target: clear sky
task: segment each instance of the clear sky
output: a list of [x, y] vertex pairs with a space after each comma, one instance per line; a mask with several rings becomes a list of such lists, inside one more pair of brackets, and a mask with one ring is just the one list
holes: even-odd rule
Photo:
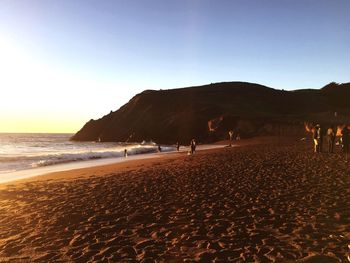
[[229, 0], [225, 1], [191, 0], [186, 1], [148, 0], [79, 1], [71, 0], [54, 0], [50, 1], [0, 0], [0, 132], [76, 132], [87, 121], [92, 118], [96, 119], [120, 107], [136, 94], [146, 89], [164, 89], [226, 81], [245, 81], [258, 83], [280, 89], [319, 88], [332, 81], [350, 82], [350, 0]]

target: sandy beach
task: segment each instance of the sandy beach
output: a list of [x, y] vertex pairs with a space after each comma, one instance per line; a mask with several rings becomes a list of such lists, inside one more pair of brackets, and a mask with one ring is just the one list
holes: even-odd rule
[[347, 262], [350, 242], [350, 159], [347, 163], [342, 154], [314, 154], [311, 142], [296, 140], [265, 140], [261, 142], [241, 143], [240, 147], [230, 147], [201, 151], [192, 156], [183, 153], [168, 155], [147, 160], [138, 160], [117, 164], [55, 173], [1, 185], [0, 194], [0, 262], [199, 262]]

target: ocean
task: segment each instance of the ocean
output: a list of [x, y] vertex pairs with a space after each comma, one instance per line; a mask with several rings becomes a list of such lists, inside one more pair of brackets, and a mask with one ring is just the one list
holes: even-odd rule
[[[48, 167], [53, 168], [58, 165], [75, 163], [80, 162], [103, 159], [114, 159], [112, 160], [124, 159], [124, 150], [127, 149], [128, 156], [155, 153], [158, 151], [158, 147], [154, 142], [131, 143], [103, 142], [77, 142], [69, 140], [73, 134], [26, 134], [0, 133], [0, 182], [7, 181], [23, 177], [18, 174], [36, 174], [32, 171], [53, 171], [56, 169], [38, 169], [44, 167]], [[174, 146], [162, 146], [162, 152], [167, 152], [176, 150]]]

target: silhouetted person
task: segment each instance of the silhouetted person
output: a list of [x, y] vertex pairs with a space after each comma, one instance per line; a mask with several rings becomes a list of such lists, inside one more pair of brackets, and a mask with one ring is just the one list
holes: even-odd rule
[[236, 139], [238, 142], [241, 138], [240, 139], [240, 135], [241, 134], [237, 133]]
[[333, 153], [334, 151], [335, 135], [336, 137], [335, 131], [333, 127], [329, 127], [327, 131], [327, 139], [328, 149], [328, 153]]
[[125, 149], [124, 152], [124, 157], [127, 157], [128, 153], [127, 155], [127, 149]]
[[229, 146], [231, 147], [232, 146], [232, 142], [234, 133], [231, 129], [229, 132]]
[[178, 152], [180, 148], [180, 143], [178, 142], [177, 141], [176, 148]]
[[342, 130], [342, 142], [343, 152], [347, 154], [349, 151], [349, 130], [347, 126], [345, 126]]
[[320, 126], [321, 125], [317, 124], [314, 129], [313, 132], [314, 149], [315, 154], [320, 152], [320, 130], [321, 132]]
[[191, 154], [194, 154], [196, 149], [196, 143], [195, 139], [192, 139], [190, 143], [190, 150]]
[[158, 145], [158, 152], [161, 152], [161, 147], [162, 146]]
[[318, 135], [319, 147], [319, 152], [321, 153], [323, 150], [323, 137], [324, 133], [323, 128], [322, 126], [319, 126], [318, 134], [317, 137]]

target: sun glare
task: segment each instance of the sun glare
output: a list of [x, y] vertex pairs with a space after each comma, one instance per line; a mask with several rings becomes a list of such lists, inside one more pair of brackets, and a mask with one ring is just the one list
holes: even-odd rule
[[69, 87], [89, 87], [89, 83], [82, 81], [58, 70], [49, 67], [37, 58], [31, 57], [28, 52], [18, 47], [7, 39], [0, 38], [0, 86], [1, 90], [0, 99], [0, 132], [58, 132], [73, 133], [80, 129], [87, 119], [82, 116], [77, 116], [80, 114], [74, 109], [78, 108], [77, 103], [78, 93], [80, 89], [72, 89]]

